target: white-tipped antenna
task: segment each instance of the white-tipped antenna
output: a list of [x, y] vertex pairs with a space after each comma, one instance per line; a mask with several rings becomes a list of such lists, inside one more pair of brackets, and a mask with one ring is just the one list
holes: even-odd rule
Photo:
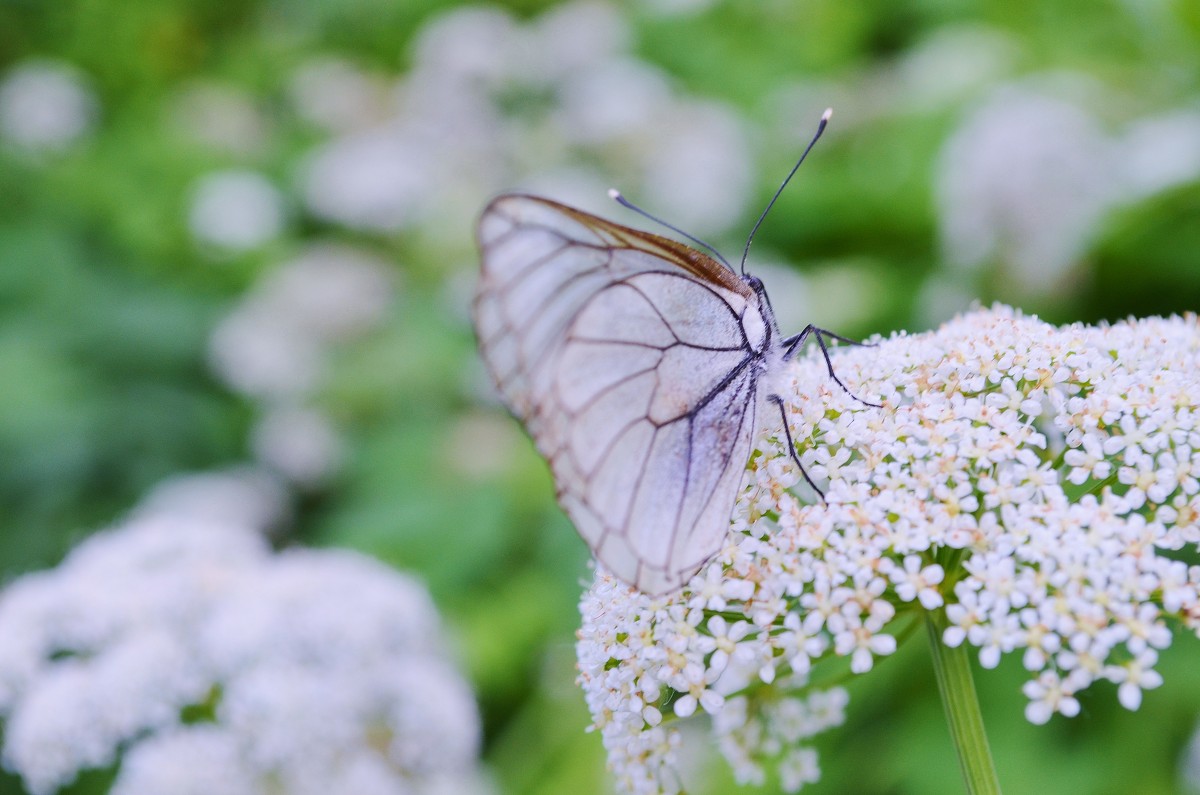
[[827, 108], [821, 116], [817, 130], [813, 137], [796, 163], [781, 184], [763, 211], [749, 234], [744, 250], [740, 265], [741, 272], [745, 276], [745, 266], [751, 245], [756, 233], [767, 215], [787, 185], [824, 131], [832, 115], [832, 108]]
[[624, 207], [631, 210], [656, 223], [680, 235], [712, 253], [718, 260], [732, 271], [734, 271], [733, 266], [712, 246], [704, 241], [653, 215], [635, 205], [627, 199], [616, 188], [611, 188], [607, 191], [609, 197]]

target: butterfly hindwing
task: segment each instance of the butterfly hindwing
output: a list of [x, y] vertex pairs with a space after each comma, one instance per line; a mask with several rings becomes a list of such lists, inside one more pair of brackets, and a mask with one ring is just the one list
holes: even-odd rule
[[624, 227], [547, 200], [517, 195], [498, 198], [485, 211], [478, 228], [483, 267], [474, 313], [482, 355], [506, 403], [525, 424], [540, 451], [550, 462], [561, 504], [600, 562], [620, 578], [651, 594], [678, 588], [720, 548], [750, 452], [758, 403], [757, 361], [740, 319], [759, 299], [737, 276], [705, 255], [668, 239]]

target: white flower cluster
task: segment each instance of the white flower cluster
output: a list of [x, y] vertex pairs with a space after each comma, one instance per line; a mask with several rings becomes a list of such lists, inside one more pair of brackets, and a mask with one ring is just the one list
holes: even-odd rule
[[298, 550], [274, 554], [254, 528], [169, 512], [157, 502], [125, 524], [87, 539], [55, 570], [22, 576], [0, 595], [0, 713], [6, 721], [2, 758], [34, 795], [56, 792], [86, 769], [117, 766], [113, 795], [264, 795], [270, 793], [486, 792], [476, 763], [480, 724], [471, 692], [442, 649], [438, 617], [423, 587], [367, 558], [346, 552]]
[[15, 67], [0, 79], [0, 138], [28, 151], [57, 151], [65, 149], [83, 137], [94, 124], [98, 109], [97, 99], [77, 69], [65, 63], [46, 60], [29, 60]]
[[337, 343], [359, 336], [382, 323], [391, 305], [395, 281], [388, 264], [367, 253], [344, 245], [316, 244], [267, 273], [215, 329], [209, 344], [210, 365], [231, 388], [263, 402], [264, 413], [253, 432], [252, 445], [257, 459], [301, 487], [319, 485], [331, 475], [341, 460], [341, 440], [325, 414], [307, 403], [324, 379], [326, 353]]
[[1118, 198], [1115, 163], [1119, 160], [1114, 146], [1096, 119], [1075, 104], [1023, 88], [1006, 86], [996, 90], [952, 135], [943, 149], [938, 170], [939, 212], [943, 248], [949, 265], [974, 270], [998, 260], [1018, 284], [1031, 293], [1044, 293], [1060, 287], [1069, 268], [1076, 264], [1103, 216]]
[[939, 158], [937, 181], [940, 229], [944, 256], [951, 267], [971, 271], [998, 262], [1016, 287], [1034, 295], [1071, 289], [1082, 280], [1068, 278], [1101, 228], [1101, 221], [1108, 212], [1200, 177], [1200, 113], [1189, 107], [1132, 121], [1116, 134], [1107, 133], [1098, 115], [1081, 106], [1076, 99], [1094, 94], [1092, 105], [1111, 108], [1100, 87], [1083, 78], [1059, 75], [997, 86], [948, 139]]
[[[1056, 328], [1003, 307], [973, 311], [930, 334], [897, 337], [835, 353], [835, 371], [859, 396], [884, 403], [881, 409], [858, 404], [831, 382], [819, 354], [792, 365], [777, 389], [788, 402], [789, 425], [810, 475], [825, 489], [825, 501], [800, 499], [790, 491], [800, 477], [776, 435], [759, 441], [725, 549], [678, 595], [651, 600], [601, 573], [580, 606], [584, 618], [577, 648], [583, 689], [620, 782], [630, 792], [674, 791], [680, 786], [672, 765], [680, 739], [665, 717], [686, 718], [699, 708], [711, 714], [721, 747], [743, 781], [760, 779], [762, 761], [781, 758], [789, 791], [816, 777], [815, 757], [796, 742], [839, 720], [844, 696], [803, 691], [811, 665], [829, 656], [848, 657], [851, 670], [860, 674], [897, 647], [895, 631], [944, 608], [949, 624], [942, 642], [975, 646], [984, 668], [994, 667], [1004, 653], [1020, 651], [1028, 672], [1026, 718], [1035, 723], [1078, 712], [1077, 693], [1099, 679], [1115, 682], [1121, 704], [1135, 710], [1144, 691], [1161, 685], [1155, 659], [1172, 638], [1168, 621], [1200, 631], [1200, 569], [1175, 558], [1200, 540], [1200, 327], [1195, 316]], [[803, 728], [780, 726], [779, 711], [788, 698]]]
[[456, 242], [478, 214], [478, 197], [518, 185], [594, 210], [615, 178], [631, 194], [684, 227], [719, 231], [737, 219], [751, 185], [752, 171], [745, 136], [737, 116], [725, 106], [680, 95], [663, 71], [634, 57], [628, 50], [629, 29], [615, 7], [588, 0], [563, 4], [524, 24], [499, 7], [458, 8], [430, 19], [415, 38], [412, 69], [388, 92], [380, 79], [326, 59], [299, 69], [292, 94], [298, 114], [337, 134], [314, 153], [306, 172], [305, 199], [316, 216], [358, 229], [387, 232], [419, 225], [424, 233]]
[[210, 173], [199, 180], [192, 193], [187, 223], [197, 241], [222, 253], [242, 252], [260, 247], [274, 239], [283, 231], [285, 220], [284, 197], [265, 176], [254, 171], [239, 169], [230, 169]]

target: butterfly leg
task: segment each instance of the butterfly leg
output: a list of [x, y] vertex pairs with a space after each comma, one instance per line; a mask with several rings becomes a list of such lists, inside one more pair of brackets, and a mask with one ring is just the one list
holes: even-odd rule
[[776, 405], [779, 409], [788, 451], [791, 457], [799, 468], [801, 473], [808, 484], [820, 497], [824, 502], [824, 493], [814, 482], [807, 472], [798, 455], [790, 430], [783, 400], [779, 395], [771, 395], [767, 398]]
[[834, 371], [826, 341], [826, 337], [854, 345], [869, 346], [868, 344], [846, 338], [824, 329], [819, 328], [810, 323], [805, 329], [795, 336], [784, 339], [781, 343], [785, 346], [784, 361], [790, 359], [811, 333], [816, 338], [826, 364], [829, 376], [845, 393], [855, 400], [867, 406], [881, 408], [881, 404], [869, 402], [858, 397], [838, 378]]

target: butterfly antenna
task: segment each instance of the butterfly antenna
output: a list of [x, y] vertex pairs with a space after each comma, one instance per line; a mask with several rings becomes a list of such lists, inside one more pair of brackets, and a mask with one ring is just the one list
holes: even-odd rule
[[610, 189], [608, 193], [609, 197], [626, 208], [631, 210], [656, 223], [686, 238], [712, 253], [722, 263], [730, 270], [734, 270], [732, 265], [711, 245], [667, 222], [655, 216], [635, 205], [627, 199], [617, 189]]
[[794, 166], [785, 178], [761, 214], [750, 233], [746, 242], [741, 263], [741, 272], [745, 276], [745, 265], [753, 239], [767, 215], [783, 191], [824, 131], [832, 114], [832, 108], [827, 108], [821, 117], [816, 133]]

